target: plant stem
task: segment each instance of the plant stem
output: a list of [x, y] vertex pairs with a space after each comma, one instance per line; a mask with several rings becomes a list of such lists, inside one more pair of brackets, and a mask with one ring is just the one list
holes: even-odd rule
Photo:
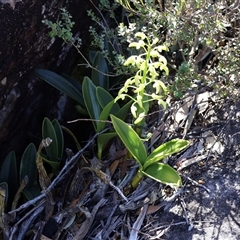
[[142, 172], [139, 170], [138, 171], [134, 177], [131, 183], [132, 188], [135, 189], [136, 189], [136, 188], [143, 177], [144, 176]]

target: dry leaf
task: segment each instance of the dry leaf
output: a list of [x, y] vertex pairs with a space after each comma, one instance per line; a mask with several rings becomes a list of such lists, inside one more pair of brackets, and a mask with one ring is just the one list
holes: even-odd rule
[[182, 104], [178, 103], [177, 106], [178, 110], [175, 116], [175, 120], [178, 124], [183, 120], [184, 120], [189, 112], [190, 105], [191, 107], [193, 103], [193, 97], [188, 97], [186, 98], [185, 98], [183, 103]]
[[211, 93], [207, 92], [203, 92], [205, 93], [198, 94], [196, 98], [196, 101], [198, 104], [199, 113], [201, 113], [205, 112], [208, 107], [208, 100], [211, 96]]
[[210, 131], [207, 131], [203, 133], [202, 136], [205, 140], [205, 145], [207, 149], [211, 149], [211, 151], [214, 151], [220, 154], [223, 153], [224, 149], [224, 147], [219, 140], [218, 142], [217, 139], [214, 134]]
[[161, 207], [162, 206], [156, 205], [149, 205], [147, 212], [147, 216], [148, 214], [152, 214], [158, 211]]
[[112, 177], [114, 173], [119, 164], [119, 160], [115, 160], [111, 165], [109, 168], [110, 174]]

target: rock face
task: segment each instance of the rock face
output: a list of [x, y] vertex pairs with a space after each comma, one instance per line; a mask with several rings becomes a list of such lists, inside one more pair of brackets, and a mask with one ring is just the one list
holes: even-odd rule
[[[72, 119], [68, 112], [75, 112], [73, 104], [68, 105], [68, 98], [34, 75], [33, 70], [37, 66], [61, 73], [70, 73], [75, 62], [77, 54], [75, 49], [68, 45], [64, 44], [62, 40], [51, 39], [47, 34], [49, 30], [43, 25], [42, 20], [46, 19], [54, 21], [58, 18], [61, 8], [65, 7], [71, 14], [76, 23], [73, 30], [74, 34], [79, 35], [86, 42], [88, 29], [90, 19], [87, 17], [86, 10], [92, 7], [90, 1], [85, 1], [69, 0], [57, 0], [59, 1], [45, 0], [34, 1], [28, 0], [23, 1], [13, 0], [0, 0], [0, 31], [1, 35], [0, 42], [0, 164], [9, 151], [14, 150], [19, 155], [31, 140], [28, 138], [29, 134], [35, 135], [41, 132], [41, 124], [44, 117], [57, 118], [61, 121], [67, 117], [67, 120]], [[68, 111], [65, 111], [67, 107]]]

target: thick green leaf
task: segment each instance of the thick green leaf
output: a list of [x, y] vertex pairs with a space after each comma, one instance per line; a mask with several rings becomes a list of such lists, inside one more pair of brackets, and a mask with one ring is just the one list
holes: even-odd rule
[[[70, 76], [66, 74], [64, 74], [64, 73], [60, 75], [63, 77], [67, 80], [77, 89], [78, 89], [78, 91], [82, 93], [82, 87], [80, 83], [76, 80]], [[83, 101], [83, 98], [82, 99]]]
[[128, 112], [129, 114], [129, 109], [132, 104], [132, 101], [127, 102], [122, 108], [121, 106], [121, 109], [117, 112], [116, 116], [122, 120], [124, 120], [127, 116]]
[[108, 70], [107, 63], [103, 55], [99, 52], [97, 52], [94, 58], [93, 63], [94, 68], [96, 68], [97, 69], [92, 69], [92, 73], [91, 78], [95, 86], [99, 86], [107, 90], [109, 89], [109, 83]]
[[12, 151], [11, 151], [4, 160], [0, 171], [0, 183], [6, 182], [8, 186], [9, 199], [10, 203], [12, 202], [16, 192], [17, 192], [19, 184], [18, 178], [18, 174], [16, 162], [16, 157], [14, 152]]
[[32, 187], [28, 189], [24, 189], [23, 192], [25, 196], [28, 200], [34, 199], [34, 198], [39, 196], [41, 193], [41, 192], [38, 186], [36, 185], [32, 185]]
[[0, 178], [0, 182], [5, 182], [9, 183], [9, 180], [16, 180], [16, 182], [18, 182], [17, 177], [17, 172], [16, 159], [15, 152], [13, 151], [11, 151], [4, 160], [2, 166], [1, 165]]
[[[96, 94], [96, 87], [91, 80], [87, 77], [84, 78], [82, 89], [83, 87], [83, 93], [84, 101], [90, 117], [94, 120], [98, 120], [102, 109], [98, 102], [98, 100]], [[97, 122], [94, 121], [93, 124], [96, 131], [97, 131]]]
[[49, 160], [47, 156], [45, 154], [41, 153], [41, 156], [44, 162], [48, 163], [52, 168], [55, 175], [57, 175], [59, 171], [60, 163], [60, 161], [56, 161], [56, 158], [55, 161], [51, 160]]
[[64, 144], [64, 140], [63, 135], [62, 128], [58, 121], [59, 120], [54, 119], [52, 122], [53, 127], [54, 127], [57, 139], [58, 147], [58, 155], [57, 155], [59, 159], [62, 159]]
[[107, 104], [113, 100], [114, 100], [113, 96], [106, 90], [104, 88], [97, 86], [96, 89], [96, 94], [98, 101], [102, 108], [104, 108]]
[[130, 126], [126, 123], [120, 119], [112, 115], [111, 114], [111, 119], [115, 130], [127, 149], [138, 162], [140, 164], [140, 168], [143, 166], [147, 158], [147, 154], [146, 149], [142, 141], [135, 131], [133, 130], [131, 126]]
[[113, 132], [109, 133], [104, 133], [99, 135], [97, 139], [98, 153], [98, 159], [101, 159], [102, 157], [102, 152], [107, 143], [114, 137], [118, 135], [117, 134], [116, 132]]
[[76, 137], [71, 130], [63, 126], [62, 125], [62, 129], [72, 137], [75, 143], [78, 150], [82, 149], [81, 148], [81, 147]]
[[142, 172], [149, 177], [152, 178], [157, 181], [171, 186], [175, 186], [180, 187], [182, 184], [181, 178], [179, 175], [173, 168], [166, 164], [160, 163], [153, 163], [153, 164], [149, 166], [143, 171]]
[[114, 104], [114, 100], [111, 101], [113, 102], [109, 102], [104, 108], [101, 113], [99, 117], [99, 121], [97, 125], [97, 132], [99, 132], [103, 130], [106, 124], [106, 121], [110, 115], [110, 114], [112, 111], [113, 106]]
[[189, 143], [187, 140], [179, 139], [174, 139], [161, 145], [152, 152], [148, 157], [143, 167], [143, 169], [145, 169], [152, 164], [161, 160], [175, 153], [178, 153], [189, 145]]
[[104, 108], [107, 104], [113, 100], [114, 100], [113, 96], [106, 90], [103, 88], [98, 86], [97, 88], [96, 86], [96, 93], [98, 101], [102, 108]]
[[48, 118], [44, 118], [42, 125], [42, 135], [43, 139], [46, 139], [48, 137], [53, 140], [52, 141], [51, 144], [47, 147], [45, 149], [46, 152], [49, 159], [49, 160], [54, 161], [58, 161], [58, 142], [56, 133], [54, 127], [52, 123]]
[[84, 103], [81, 89], [81, 85], [76, 81], [74, 82], [59, 75], [51, 71], [43, 69], [35, 69], [35, 71], [36, 75], [51, 85], [64, 93], [70, 97], [78, 102], [79, 104], [84, 106]]
[[33, 143], [32, 143], [28, 145], [23, 154], [21, 159], [20, 166], [20, 183], [24, 177], [27, 176], [29, 180], [27, 186], [26, 184], [26, 188], [30, 188], [33, 184], [35, 180], [37, 171], [36, 162], [36, 149]]
[[87, 111], [79, 105], [76, 105], [75, 107], [78, 112], [84, 115], [88, 116], [89, 115]]
[[[97, 97], [98, 101], [102, 108], [103, 108], [112, 101], [114, 101], [114, 99], [110, 93], [104, 89], [100, 87], [97, 87]], [[116, 115], [117, 113], [120, 109], [120, 108], [118, 104], [119, 103], [115, 103], [112, 108], [111, 114]]]
[[89, 60], [92, 65], [93, 65], [94, 59], [97, 53], [97, 51], [91, 51], [93, 50], [89, 51]]

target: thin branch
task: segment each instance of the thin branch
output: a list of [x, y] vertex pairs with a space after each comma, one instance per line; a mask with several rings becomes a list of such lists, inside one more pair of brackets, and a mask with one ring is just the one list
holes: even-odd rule
[[[76, 44], [72, 41], [70, 41], [70, 44], [72, 44], [75, 48], [77, 51], [82, 57], [86, 63], [87, 64], [82, 64], [85, 65], [88, 69], [88, 67], [99, 72], [100, 73], [106, 76], [113, 77], [119, 76], [123, 74], [107, 74], [101, 71], [90, 64], [90, 63], [84, 55], [79, 49]], [[67, 41], [64, 42], [68, 44], [69, 42], [65, 42]]]
[[[107, 22], [99, 8], [97, 8], [97, 6], [91, 1], [93, 0], [90, 0], [90, 1], [94, 7], [99, 13], [103, 20], [109, 31], [110, 32], [111, 30]], [[108, 38], [110, 44], [112, 45], [113, 49], [115, 49], [114, 45], [111, 41], [111, 39], [108, 33], [105, 31], [106, 34]], [[119, 53], [120, 51], [119, 46], [118, 48]], [[116, 37], [114, 40], [117, 41]], [[100, 26], [103, 28], [104, 28], [104, 26]], [[116, 45], [118, 46], [118, 44]], [[114, 36], [115, 38], [115, 35]]]

